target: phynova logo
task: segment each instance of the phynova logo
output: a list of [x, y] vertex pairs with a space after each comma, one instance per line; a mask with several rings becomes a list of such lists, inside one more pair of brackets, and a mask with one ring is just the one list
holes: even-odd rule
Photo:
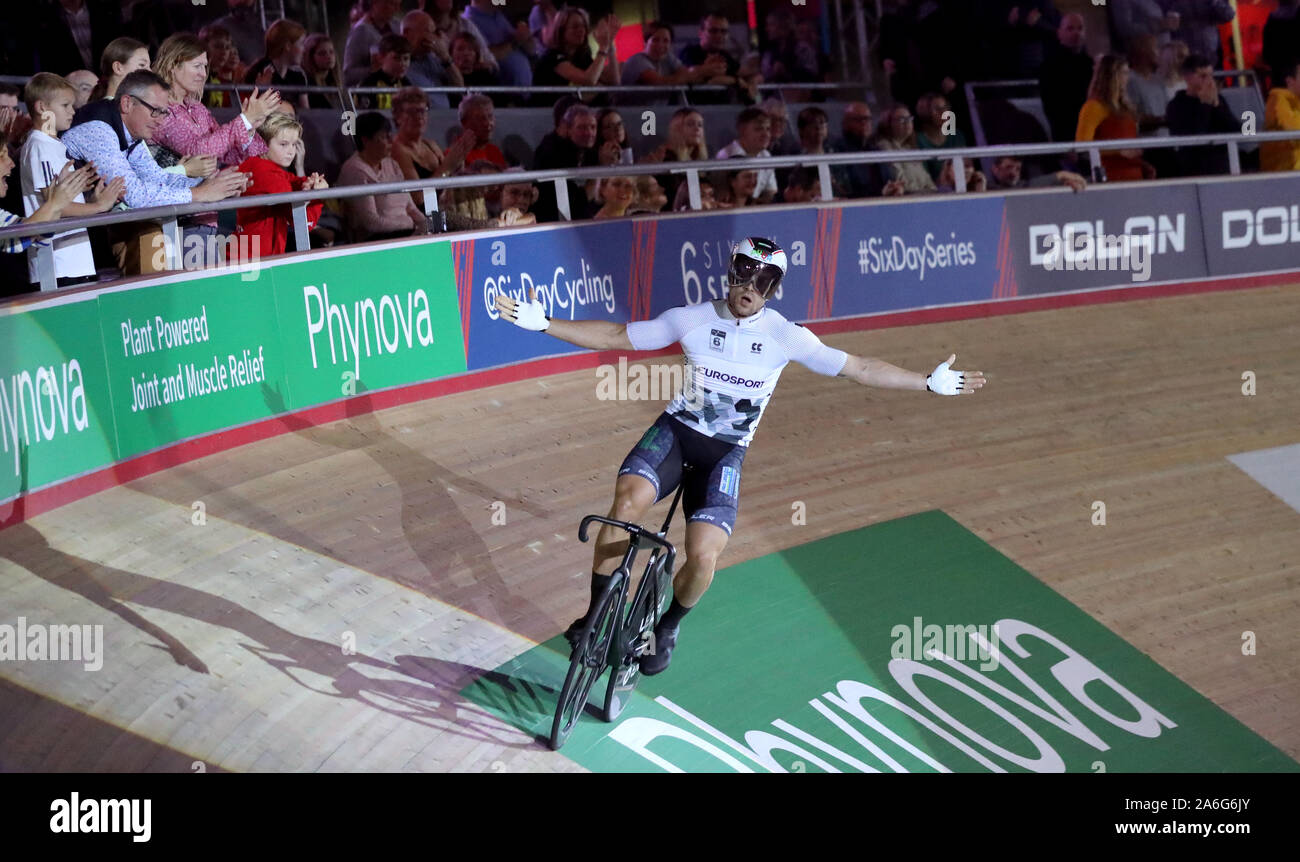
[[9, 375], [8, 380], [0, 376], [0, 442], [5, 453], [12, 453], [13, 474], [19, 476], [21, 469], [20, 449], [30, 448], [33, 442], [50, 442], [59, 434], [84, 431], [89, 424], [81, 366], [77, 358], [69, 358], [59, 366], [37, 366], [35, 372], [25, 369]]
[[19, 616], [16, 625], [0, 624], [0, 661], [67, 661], [82, 662], [84, 670], [93, 672], [101, 669], [103, 664], [103, 625], [58, 625], [28, 624], [25, 617]]
[[1292, 205], [1223, 211], [1222, 218], [1222, 242], [1224, 250], [1247, 248], [1254, 246], [1272, 246], [1300, 242], [1300, 205]]
[[[891, 636], [894, 641], [890, 652], [891, 658], [898, 660], [939, 660], [934, 656], [943, 655], [961, 661], [979, 659], [980, 669], [986, 671], [996, 670], [998, 665], [998, 634], [996, 625], [979, 624], [953, 625], [924, 624], [921, 617], [915, 616], [911, 624], [898, 624], [891, 629]], [[967, 642], [971, 644], [968, 657]]]
[[[350, 305], [330, 302], [327, 284], [323, 283], [319, 288], [312, 284], [303, 287], [306, 320], [312, 367], [318, 368], [317, 335], [324, 331], [327, 336], [331, 365], [340, 361], [353, 364], [356, 379], [361, 380], [360, 362], [363, 348], [366, 359], [375, 354], [396, 354], [401, 348], [427, 347], [435, 343], [428, 297], [422, 288], [400, 294], [382, 295], [377, 304], [373, 297], [355, 300]], [[336, 331], [340, 339], [335, 341]]]
[[151, 799], [82, 799], [79, 793], [73, 792], [68, 799], [57, 799], [51, 802], [50, 830], [54, 833], [126, 833], [132, 835], [132, 841], [138, 843], [148, 842], [151, 837]]
[[[633, 715], [612, 728], [609, 738], [668, 772], [716, 770], [721, 765], [738, 772], [788, 772], [773, 752], [829, 772], [880, 772], [865, 757], [893, 772], [909, 772], [917, 768], [948, 773], [970, 761], [991, 772], [1007, 772], [1006, 763], [1032, 772], [1064, 772], [1066, 760], [1039, 730], [1070, 737], [1102, 753], [1113, 747], [1094, 727], [1099, 728], [1112, 741], [1154, 740], [1177, 725], [1064, 641], [1031, 623], [1006, 617], [995, 622], [1004, 648], [998, 664], [1014, 678], [1015, 691], [985, 671], [978, 671], [944, 653], [929, 651], [930, 663], [898, 658], [888, 662], [888, 674], [905, 695], [902, 699], [860, 680], [842, 679], [818, 697], [797, 699], [814, 710], [813, 716], [793, 717], [802, 727], [777, 716], [767, 728], [748, 730], [736, 738], [663, 696], [655, 701], [672, 715], [667, 719]], [[1039, 662], [1049, 658], [1054, 687], [1065, 689], [1073, 705], [1062, 703], [1016, 661], [1029, 659]], [[989, 713], [999, 718], [995, 738], [985, 735]], [[993, 651], [978, 632], [970, 636], [979, 650]], [[831, 740], [848, 739], [858, 747], [847, 751]], [[674, 740], [668, 747], [655, 740]]]

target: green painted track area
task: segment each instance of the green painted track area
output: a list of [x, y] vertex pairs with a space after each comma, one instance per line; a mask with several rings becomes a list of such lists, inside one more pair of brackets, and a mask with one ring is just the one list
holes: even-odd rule
[[[598, 772], [934, 771], [1207, 772], [1300, 771], [1294, 761], [944, 514], [933, 510], [820, 540], [721, 570], [701, 604], [686, 618], [670, 670], [640, 683], [633, 704], [610, 725], [587, 713], [561, 752]], [[567, 645], [560, 636], [497, 668], [465, 689], [461, 694], [540, 738], [549, 733], [556, 695], [569, 661]], [[604, 696], [605, 675], [591, 692], [592, 707]]]

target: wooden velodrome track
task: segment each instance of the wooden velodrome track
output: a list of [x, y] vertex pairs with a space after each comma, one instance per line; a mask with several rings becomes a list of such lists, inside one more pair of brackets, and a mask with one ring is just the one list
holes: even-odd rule
[[[582, 514], [606, 511], [617, 465], [662, 405], [599, 401], [591, 369], [452, 395], [313, 428], [289, 420], [290, 433], [173, 468], [65, 506], [0, 532], [0, 604], [12, 615], [105, 624], [109, 659], [95, 675], [40, 661], [0, 665], [0, 755], [9, 770], [189, 770], [196, 759], [212, 770], [581, 770], [456, 693], [475, 675], [556, 634], [584, 607], [590, 548], [574, 538]], [[789, 366], [746, 461], [741, 516], [723, 566], [862, 526], [938, 507], [1292, 757], [1300, 757], [1300, 515], [1225, 459], [1230, 454], [1299, 442], [1300, 285], [1292, 284], [1111, 303], [825, 336], [835, 346], [922, 370], [955, 351], [959, 367], [983, 369], [990, 383], [979, 395], [959, 400], [866, 389]], [[1247, 369], [1257, 374], [1257, 395], [1243, 396], [1240, 380]], [[341, 631], [356, 633], [357, 655], [340, 654]], [[1244, 630], [1257, 633], [1258, 655], [1242, 656]], [[1094, 500], [1107, 503], [1107, 525], [1091, 524]], [[790, 523], [795, 500], [807, 505], [807, 525]], [[195, 501], [206, 506], [206, 525], [190, 523]]]

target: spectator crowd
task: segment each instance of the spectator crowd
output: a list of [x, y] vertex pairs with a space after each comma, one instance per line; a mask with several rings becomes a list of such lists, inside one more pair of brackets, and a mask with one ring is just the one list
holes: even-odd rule
[[[1109, 0], [1103, 13], [1110, 50], [1093, 57], [1086, 18], [1059, 12], [1052, 0], [889, 0], [874, 26], [881, 102], [826, 103], [799, 84], [834, 82], [822, 18], [798, 14], [791, 4], [758, 4], [765, 13], [757, 32], [712, 11], [685, 26], [655, 20], [638, 25], [640, 50], [620, 57], [627, 27], [602, 4], [569, 5], [537, 0], [521, 15], [519, 0], [357, 0], [346, 36], [336, 40], [287, 17], [265, 22], [258, 0], [204, 4], [102, 0], [35, 0], [0, 37], [0, 72], [25, 77], [25, 85], [0, 84], [0, 220], [42, 222], [127, 209], [461, 175], [498, 174], [490, 184], [431, 192], [375, 194], [313, 203], [306, 210], [313, 246], [570, 219], [599, 219], [690, 209], [690, 186], [669, 162], [717, 160], [719, 169], [699, 175], [700, 206], [713, 209], [853, 198], [1000, 190], [1053, 183], [1083, 189], [1086, 174], [1110, 182], [1227, 173], [1223, 146], [1107, 150], [1093, 166], [1074, 154], [1056, 160], [997, 159], [987, 176], [967, 159], [962, 184], [942, 151], [969, 146], [973, 137], [966, 82], [1000, 80], [1036, 81], [1046, 127], [1009, 109], [989, 135], [990, 142], [1074, 141], [1079, 143], [1242, 131], [1213, 73], [1224, 64], [1218, 27], [1234, 17], [1228, 0]], [[22, 262], [21, 277], [0, 276], [18, 290], [39, 280], [35, 247], [50, 246], [59, 286], [87, 283], [107, 272], [133, 275], [165, 269], [159, 223], [142, 221], [8, 242], [0, 264]], [[250, 205], [181, 219], [187, 266], [209, 266], [290, 251], [290, 208]], [[1260, 130], [1300, 129], [1300, 0], [1280, 0], [1265, 29], [1261, 73], [1269, 83]], [[354, 149], [329, 178], [304, 169], [308, 141], [302, 111], [342, 116]], [[727, 167], [723, 161], [784, 156], [932, 150], [934, 158], [835, 164], [826, 189], [816, 167]], [[496, 111], [548, 107], [553, 128], [522, 157], [496, 135]], [[568, 182], [562, 197], [553, 184], [511, 180], [520, 171], [644, 164], [644, 173]], [[1262, 145], [1260, 170], [1300, 171], [1300, 141]], [[672, 113], [661, 133], [630, 144], [627, 126], [657, 105]], [[705, 118], [733, 105], [726, 145], [710, 153]], [[431, 128], [433, 110], [455, 111], [454, 127]], [[597, 84], [669, 88], [591, 93]], [[541, 87], [573, 88], [573, 93], [537, 92]], [[348, 97], [351, 86], [379, 90]]]

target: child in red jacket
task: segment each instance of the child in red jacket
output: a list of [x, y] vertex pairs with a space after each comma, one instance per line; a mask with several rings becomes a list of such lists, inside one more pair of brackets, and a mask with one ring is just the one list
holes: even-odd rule
[[[318, 172], [306, 177], [294, 175], [288, 168], [293, 165], [298, 153], [303, 127], [292, 115], [274, 111], [257, 130], [267, 143], [268, 149], [265, 154], [249, 158], [239, 165], [239, 170], [252, 176], [244, 195], [272, 194], [329, 188], [326, 181]], [[282, 254], [288, 250], [288, 236], [292, 215], [290, 205], [253, 207], [237, 210], [237, 242], [233, 244], [232, 255], [242, 262], [266, 256]], [[321, 215], [322, 205], [314, 202], [307, 205], [308, 229], [314, 228]]]

